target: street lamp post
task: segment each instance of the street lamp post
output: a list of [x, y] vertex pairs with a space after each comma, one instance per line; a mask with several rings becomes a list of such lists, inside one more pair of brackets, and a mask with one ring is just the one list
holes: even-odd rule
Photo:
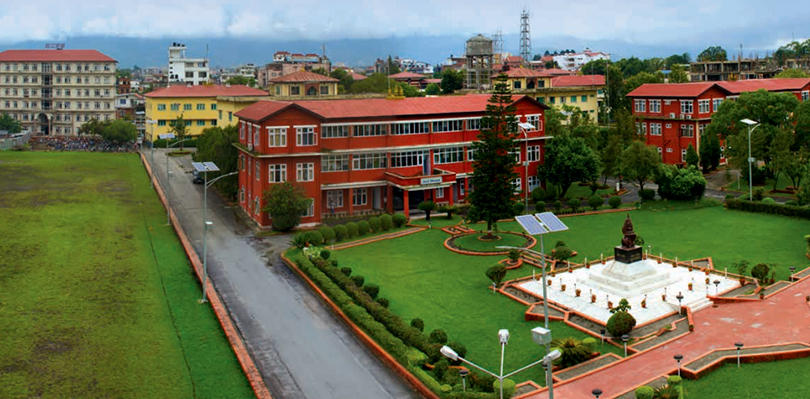
[[167, 225], [170, 225], [171, 194], [171, 177], [172, 173], [170, 169], [169, 160], [170, 155], [168, 149], [173, 146], [184, 141], [191, 140], [189, 139], [184, 139], [176, 142], [169, 145], [169, 140], [175, 137], [173, 133], [168, 133], [159, 135], [160, 138], [166, 140], [166, 159], [167, 181], [167, 188], [166, 192], [167, 198]]
[[592, 390], [592, 394], [594, 395], [596, 399], [600, 399], [599, 398], [602, 394], [603, 393], [601, 389], [597, 388]]
[[789, 269], [791, 273], [790, 280], [792, 283], [794, 280], [794, 273], [796, 269], [797, 268], [793, 266], [792, 265]]
[[677, 367], [678, 377], [681, 377], [681, 370], [680, 363], [683, 358], [683, 355], [681, 354], [676, 354], [674, 357], [674, 358], [677, 362]]
[[525, 194], [524, 197], [524, 212], [528, 213], [529, 182], [528, 168], [529, 164], [528, 157], [529, 152], [528, 141], [528, 130], [535, 130], [535, 126], [530, 123], [526, 122], [524, 123], [519, 123], [518, 125], [524, 136], [524, 146], [526, 155], [524, 161]]
[[719, 295], [719, 287], [720, 281], [718, 280], [714, 280], [713, 282], [716, 287], [716, 295]]
[[735, 343], [735, 344], [737, 351], [737, 365], [739, 369], [740, 367], [740, 353], [742, 346], [743, 348], [743, 344], [744, 343], [740, 342]]
[[683, 315], [682, 314], [682, 307], [681, 303], [684, 298], [684, 297], [680, 291], [676, 297], [679, 303], [679, 316]]
[[753, 201], [752, 178], [752, 165], [753, 159], [751, 153], [751, 134], [753, 130], [754, 130], [761, 125], [757, 122], [746, 118], [739, 121], [748, 126], [748, 158], [749, 180], [749, 201]]
[[468, 375], [469, 371], [465, 368], [461, 368], [459, 371], [459, 373], [462, 379], [463, 392], [466, 392], [466, 376]]
[[150, 136], [151, 158], [151, 162], [153, 166], [154, 164], [154, 136], [153, 127], [157, 122], [156, 120], [148, 119], [150, 120], [146, 120], [146, 124], [150, 125]]
[[621, 336], [621, 340], [623, 341], [624, 347], [624, 356], [626, 359], [627, 355], [627, 343], [629, 339], [630, 338], [628, 334], [625, 334]]

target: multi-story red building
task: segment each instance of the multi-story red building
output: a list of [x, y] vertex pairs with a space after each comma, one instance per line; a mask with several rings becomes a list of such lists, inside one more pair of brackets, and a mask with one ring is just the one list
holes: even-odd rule
[[[477, 136], [489, 95], [467, 95], [465, 96], [389, 99], [312, 100], [288, 102], [260, 101], [238, 112], [240, 134], [239, 157], [239, 203], [262, 227], [271, 225], [270, 216], [260, 210], [264, 205], [263, 193], [272, 184], [288, 181], [301, 185], [313, 201], [301, 224], [318, 224], [323, 218], [384, 212], [403, 211], [406, 215], [422, 201], [430, 199], [440, 205], [464, 202], [470, 190], [473, 153], [471, 145]], [[543, 156], [545, 106], [528, 96], [513, 96], [519, 121], [531, 123], [536, 129], [522, 133], [515, 156], [528, 163], [528, 180], [525, 163], [518, 167], [520, 178], [515, 181], [516, 191], [538, 186], [537, 171]]]
[[730, 92], [729, 98], [737, 98], [741, 93], [760, 90], [766, 90], [770, 92], [786, 92], [794, 94], [799, 101], [806, 101], [810, 100], [810, 78], [793, 78], [789, 79], [759, 79], [717, 82], [718, 85]]

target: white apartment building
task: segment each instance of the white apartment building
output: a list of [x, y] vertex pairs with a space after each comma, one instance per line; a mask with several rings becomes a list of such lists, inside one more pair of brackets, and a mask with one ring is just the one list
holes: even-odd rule
[[183, 83], [195, 85], [203, 84], [208, 82], [210, 77], [209, 62], [207, 58], [185, 58], [186, 45], [179, 43], [173, 43], [169, 46], [168, 53], [168, 60], [169, 66], [168, 71], [169, 83]]
[[23, 129], [32, 131], [36, 134], [53, 135], [75, 135], [82, 124], [92, 119], [103, 121], [115, 119], [116, 73], [116, 60], [109, 57], [95, 50], [7, 50], [0, 53], [0, 113], [7, 114], [21, 122]]
[[583, 65], [592, 60], [610, 60], [610, 54], [601, 52], [594, 52], [587, 48], [581, 53], [572, 53], [553, 56], [553, 59], [561, 69], [569, 71], [577, 71]]

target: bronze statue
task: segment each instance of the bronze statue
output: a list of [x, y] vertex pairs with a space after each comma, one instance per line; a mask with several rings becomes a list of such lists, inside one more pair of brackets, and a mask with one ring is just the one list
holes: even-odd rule
[[631, 220], [629, 214], [628, 214], [626, 219], [622, 228], [622, 232], [624, 236], [622, 240], [622, 248], [631, 248], [635, 247], [636, 235], [633, 229], [633, 225]]

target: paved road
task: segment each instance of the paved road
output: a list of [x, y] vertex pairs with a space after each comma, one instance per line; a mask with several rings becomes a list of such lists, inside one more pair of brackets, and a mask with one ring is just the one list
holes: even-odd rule
[[[211, 278], [229, 310], [274, 398], [280, 399], [365, 398], [418, 398], [416, 394], [400, 379], [361, 345], [337, 318], [333, 316], [297, 277], [280, 261], [279, 253], [287, 247], [288, 236], [276, 236], [257, 240], [226, 205], [210, 190], [207, 217], [214, 222], [214, 229], [208, 232], [208, 268]], [[191, 184], [191, 158], [187, 157], [170, 158], [170, 168], [173, 174], [171, 189], [172, 206], [197, 252], [202, 255], [202, 185]], [[154, 166], [162, 187], [166, 188], [166, 161], [165, 150], [156, 151]], [[147, 149], [145, 158], [151, 159]]]

